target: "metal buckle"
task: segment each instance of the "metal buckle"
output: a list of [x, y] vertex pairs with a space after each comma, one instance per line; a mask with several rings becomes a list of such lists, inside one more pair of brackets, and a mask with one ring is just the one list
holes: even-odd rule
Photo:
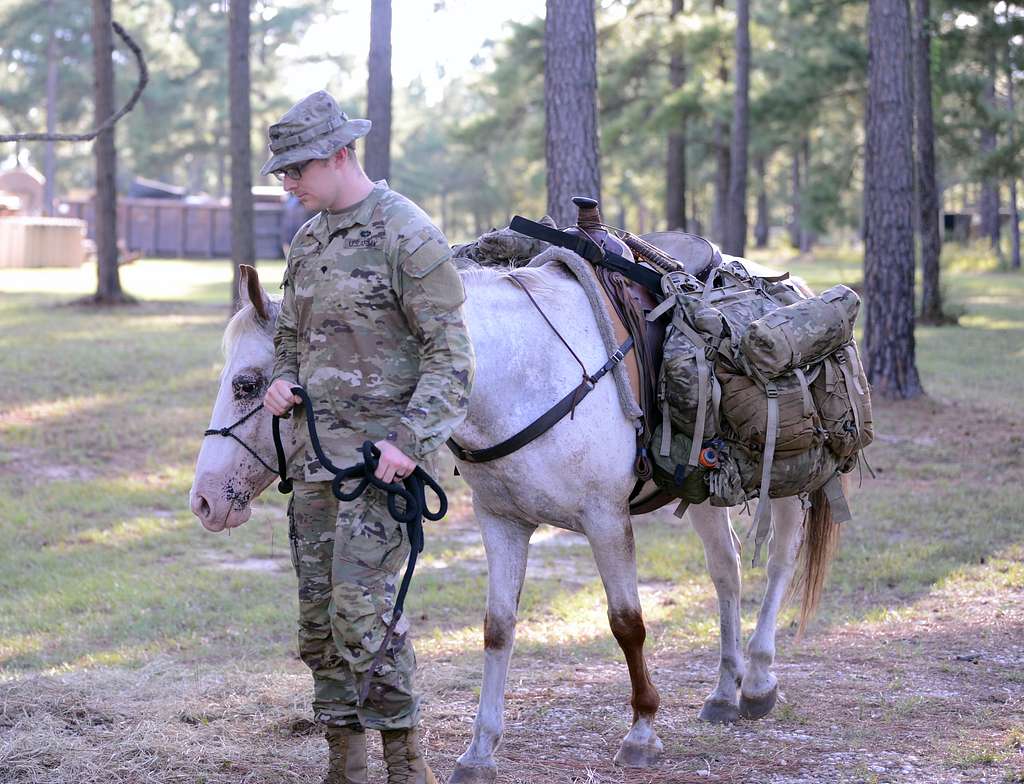
[[765, 388], [767, 397], [771, 399], [775, 399], [779, 397], [779, 392], [777, 387], [774, 383], [768, 383]]
[[622, 348], [617, 348], [610, 358], [614, 364], [618, 364], [623, 360], [625, 355], [621, 349]]

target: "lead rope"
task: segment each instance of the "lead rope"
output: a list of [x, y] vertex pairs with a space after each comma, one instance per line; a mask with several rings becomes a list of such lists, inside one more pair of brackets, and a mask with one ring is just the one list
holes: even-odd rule
[[[339, 501], [348, 502], [354, 501], [372, 485], [386, 494], [388, 511], [396, 522], [405, 525], [410, 547], [407, 566], [400, 585], [390, 621], [367, 674], [359, 688], [357, 705], [361, 707], [367, 698], [373, 676], [383, 660], [398, 623], [404, 613], [404, 602], [410, 586], [418, 556], [424, 547], [423, 519], [439, 521], [447, 514], [448, 503], [444, 489], [419, 465], [410, 476], [403, 478], [402, 483], [386, 483], [375, 476], [380, 452], [370, 440], [364, 441], [360, 451], [364, 460], [347, 468], [338, 469], [324, 452], [320, 443], [312, 411], [313, 407], [307, 392], [302, 387], [296, 386], [290, 390], [302, 399], [307, 411], [306, 422], [312, 448], [322, 467], [333, 475], [332, 492]], [[284, 450], [280, 435], [279, 417], [275, 415], [273, 422], [274, 443], [280, 465], [281, 482], [278, 488], [284, 493], [291, 492], [292, 482], [287, 478]], [[425, 496], [428, 486], [438, 499], [438, 510], [429, 510]], [[345, 481], [358, 479], [358, 484], [352, 492], [345, 492], [341, 487]], [[403, 503], [403, 509], [399, 509], [399, 498]]]

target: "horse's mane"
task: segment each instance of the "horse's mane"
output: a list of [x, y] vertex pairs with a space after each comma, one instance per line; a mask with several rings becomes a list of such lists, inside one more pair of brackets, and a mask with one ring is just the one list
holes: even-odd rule
[[279, 300], [271, 299], [268, 303], [269, 318], [265, 321], [259, 318], [252, 304], [245, 305], [231, 318], [225, 329], [222, 340], [222, 351], [226, 360], [225, 367], [229, 366], [231, 356], [234, 349], [243, 336], [254, 333], [259, 333], [271, 340], [281, 306]]
[[559, 283], [571, 279], [568, 272], [558, 264], [548, 264], [538, 267], [482, 266], [469, 267], [460, 270], [460, 276], [467, 287], [501, 281], [507, 281], [509, 285], [516, 285], [509, 279], [512, 272], [523, 283], [535, 298], [544, 299], [557, 296]]

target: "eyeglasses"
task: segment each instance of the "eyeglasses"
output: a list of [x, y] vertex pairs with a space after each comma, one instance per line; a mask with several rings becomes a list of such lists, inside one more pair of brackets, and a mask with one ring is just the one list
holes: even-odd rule
[[314, 161], [312, 159], [272, 172], [273, 176], [277, 178], [279, 182], [283, 182], [286, 177], [294, 181], [301, 180], [303, 169]]

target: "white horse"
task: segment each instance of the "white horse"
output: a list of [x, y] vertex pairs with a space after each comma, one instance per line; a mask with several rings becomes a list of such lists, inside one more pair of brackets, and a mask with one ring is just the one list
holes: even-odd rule
[[[663, 749], [653, 725], [660, 698], [649, 676], [643, 650], [645, 630], [638, 590], [633, 536], [627, 500], [634, 483], [635, 430], [622, 412], [614, 382], [599, 383], [574, 413], [520, 451], [490, 463], [458, 465], [470, 487], [488, 561], [488, 589], [484, 633], [485, 658], [483, 680], [472, 740], [457, 762], [451, 782], [494, 782], [496, 775], [495, 751], [502, 737], [505, 688], [531, 534], [543, 523], [584, 534], [590, 543], [606, 593], [611, 630], [624, 653], [632, 688], [633, 721], [615, 756], [615, 763], [631, 767], [655, 766]], [[837, 530], [819, 493], [807, 516], [796, 498], [773, 501], [774, 533], [769, 546], [767, 585], [755, 630], [744, 655], [741, 645], [740, 596], [740, 543], [726, 510], [705, 504], [689, 507], [689, 517], [704, 545], [707, 564], [718, 595], [721, 629], [719, 679], [700, 710], [700, 718], [717, 723], [764, 717], [776, 703], [777, 683], [773, 670], [776, 618], [793, 575], [805, 530], [802, 624], [817, 602]], [[462, 273], [467, 293], [464, 316], [476, 351], [477, 369], [467, 416], [454, 437], [465, 448], [484, 448], [503, 441], [538, 416], [580, 382], [580, 368], [524, 294], [504, 272], [487, 268]], [[261, 460], [274, 465], [270, 415], [261, 409], [231, 432], [260, 456], [260, 461], [232, 438], [205, 438], [199, 454], [190, 498], [192, 510], [208, 530], [217, 531], [246, 522], [251, 501], [276, 479]], [[243, 299], [249, 302], [229, 323], [224, 338], [226, 361], [209, 428], [225, 428], [259, 405], [273, 362], [272, 336], [279, 306], [268, 298], [252, 269], [244, 270]], [[593, 313], [580, 286], [557, 265], [517, 270], [517, 275], [592, 373], [608, 359]], [[288, 420], [282, 420], [282, 435], [290, 453], [298, 448]]]

